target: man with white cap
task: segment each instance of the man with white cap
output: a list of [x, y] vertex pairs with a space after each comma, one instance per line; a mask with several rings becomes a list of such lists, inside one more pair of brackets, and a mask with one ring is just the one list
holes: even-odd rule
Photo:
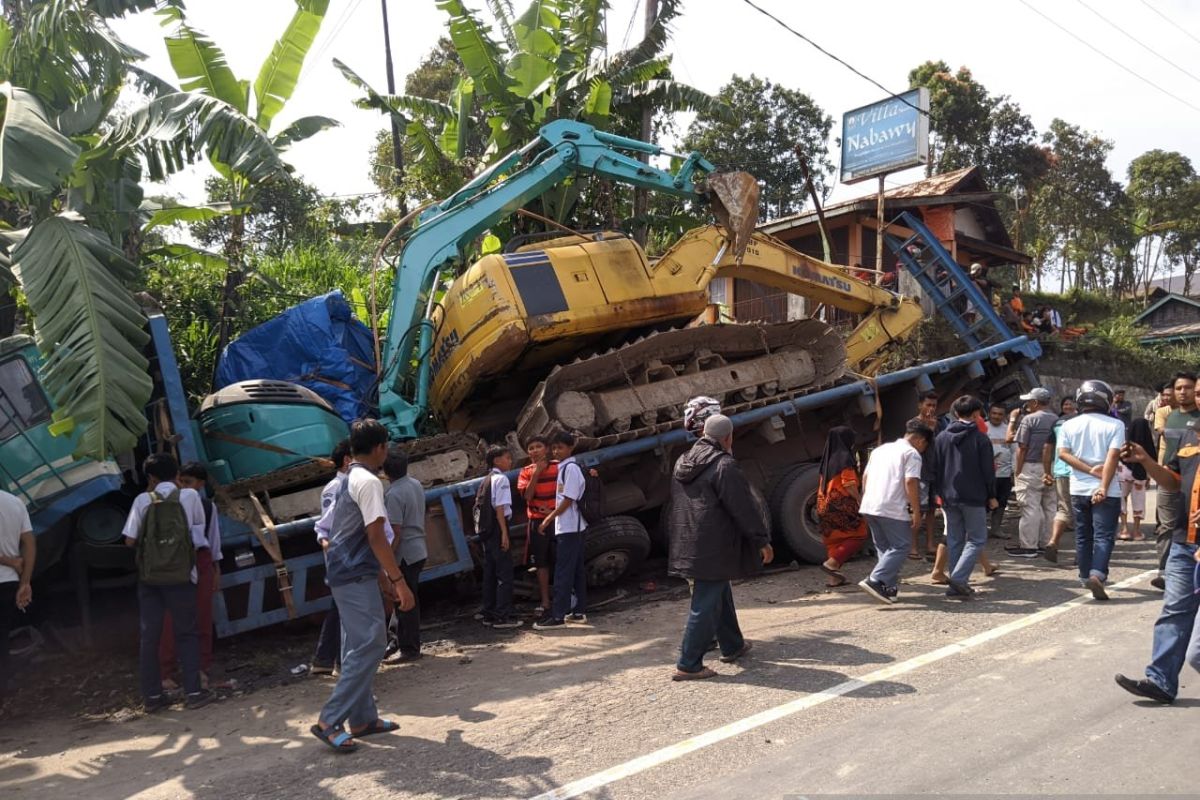
[[1058, 418], [1050, 409], [1051, 394], [1048, 389], [1037, 387], [1019, 398], [1026, 403], [1026, 415], [1020, 419], [1015, 438], [1017, 449], [1014, 467], [1016, 496], [1021, 512], [1019, 527], [1019, 545], [1009, 550], [1010, 555], [1032, 558], [1038, 556], [1038, 550], [1050, 541], [1052, 524], [1057, 510], [1057, 497], [1052, 475], [1046, 466], [1044, 456], [1053, 454], [1045, 449]]
[[703, 436], [676, 462], [673, 473], [669, 522], [669, 572], [694, 581], [690, 611], [673, 680], [692, 680], [714, 677], [716, 673], [703, 665], [703, 656], [715, 636], [720, 648], [722, 662], [735, 662], [752, 648], [740, 631], [730, 581], [753, 574], [774, 558], [766, 520], [740, 467], [732, 456], [733, 424], [729, 418], [719, 413], [708, 416], [703, 425]]

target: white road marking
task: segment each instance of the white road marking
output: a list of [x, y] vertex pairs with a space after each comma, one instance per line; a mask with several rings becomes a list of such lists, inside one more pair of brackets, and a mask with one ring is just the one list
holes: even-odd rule
[[[811, 708], [876, 683], [886, 681], [1054, 618], [1088, 602], [1095, 602], [1089, 594], [1082, 594], [1076, 598], [1004, 624], [932, 651], [874, 671], [863, 676], [763, 711], [628, 761], [536, 796], [533, 800], [567, 800], [632, 776], [699, 750]], [[1157, 574], [1157, 570], [1150, 570], [1109, 586], [1113, 590], [1128, 588]]]

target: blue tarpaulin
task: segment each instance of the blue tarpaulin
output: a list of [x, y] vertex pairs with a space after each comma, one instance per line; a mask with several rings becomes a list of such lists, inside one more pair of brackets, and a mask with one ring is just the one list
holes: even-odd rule
[[247, 332], [226, 347], [220, 359], [216, 377], [219, 389], [244, 380], [265, 379], [289, 381], [313, 390], [330, 403], [336, 413], [349, 423], [372, 412], [367, 398], [372, 397], [376, 379], [372, 336], [369, 328], [353, 317], [352, 308], [340, 290], [304, 302]]

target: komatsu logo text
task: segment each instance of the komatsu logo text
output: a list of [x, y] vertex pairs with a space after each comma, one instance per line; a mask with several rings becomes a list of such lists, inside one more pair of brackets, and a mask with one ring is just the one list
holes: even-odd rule
[[843, 292], [850, 293], [853, 289], [849, 282], [834, 275], [822, 274], [805, 263], [793, 266], [793, 271], [794, 275], [800, 278], [825, 285]]

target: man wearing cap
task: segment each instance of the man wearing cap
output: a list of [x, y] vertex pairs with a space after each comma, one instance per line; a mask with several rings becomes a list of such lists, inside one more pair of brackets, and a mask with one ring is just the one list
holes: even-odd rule
[[704, 421], [703, 436], [676, 462], [673, 473], [669, 521], [669, 572], [694, 581], [691, 605], [673, 681], [713, 678], [717, 673], [703, 665], [703, 656], [715, 636], [720, 648], [720, 661], [731, 663], [746, 655], [752, 646], [741, 634], [729, 581], [754, 574], [773, 558], [765, 515], [755, 499], [747, 479], [732, 456], [733, 426], [729, 417], [714, 413]]
[[1034, 558], [1050, 539], [1053, 520], [1057, 509], [1057, 499], [1053, 478], [1045, 470], [1043, 454], [1058, 418], [1049, 409], [1051, 394], [1047, 389], [1039, 387], [1020, 397], [1026, 404], [1026, 415], [1020, 420], [1015, 437], [1017, 448], [1014, 467], [1016, 496], [1021, 512], [1019, 527], [1019, 545], [1008, 550], [1009, 554], [1020, 557]]

